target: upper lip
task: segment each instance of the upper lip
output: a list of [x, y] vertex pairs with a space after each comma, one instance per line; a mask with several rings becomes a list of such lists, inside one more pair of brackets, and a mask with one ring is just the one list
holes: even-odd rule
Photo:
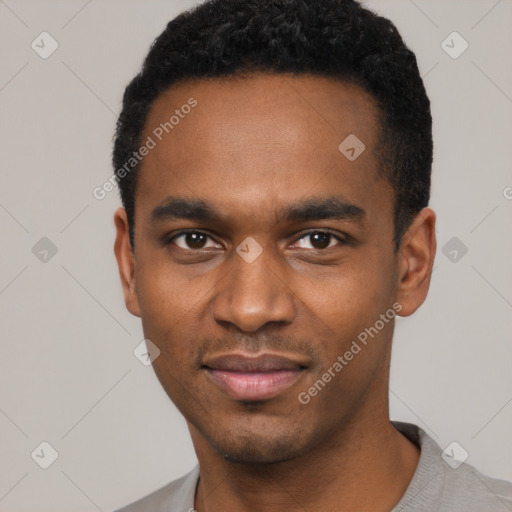
[[217, 355], [207, 359], [203, 365], [209, 369], [239, 372], [267, 372], [285, 370], [299, 370], [307, 367], [306, 363], [295, 358], [291, 358], [276, 354], [268, 353], [260, 354], [256, 356], [247, 354], [232, 354]]

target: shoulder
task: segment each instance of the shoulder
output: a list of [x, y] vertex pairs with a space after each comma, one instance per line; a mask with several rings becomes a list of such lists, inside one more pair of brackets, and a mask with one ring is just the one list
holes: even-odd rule
[[190, 509], [193, 509], [195, 492], [199, 476], [199, 467], [197, 464], [189, 473], [159, 489], [137, 501], [115, 511], [116, 512], [166, 512], [172, 510], [179, 510], [186, 512]]
[[495, 479], [485, 475], [467, 463], [463, 463], [458, 468], [454, 469], [448, 466], [444, 470], [444, 490], [441, 511], [463, 510], [468, 512], [495, 511], [501, 511], [512, 510], [512, 483], [504, 480]]
[[419, 511], [458, 512], [504, 512], [512, 509], [512, 483], [492, 478], [483, 474], [471, 465], [465, 462], [461, 463], [453, 452], [443, 452], [437, 443], [418, 426], [411, 424], [399, 422], [392, 422], [394, 426], [421, 449], [420, 459], [411, 483], [398, 505], [394, 508], [393, 512]]

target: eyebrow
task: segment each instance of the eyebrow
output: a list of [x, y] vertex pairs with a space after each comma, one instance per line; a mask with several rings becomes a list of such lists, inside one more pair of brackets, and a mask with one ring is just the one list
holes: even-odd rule
[[[341, 197], [337, 196], [332, 196], [324, 198], [311, 198], [293, 203], [280, 208], [276, 213], [276, 222], [301, 222], [333, 219], [355, 221], [361, 223], [366, 216], [365, 210], [357, 205], [351, 204]], [[203, 222], [222, 222], [223, 215], [213, 206], [202, 200], [172, 197], [166, 199], [152, 211], [150, 218], [154, 221], [184, 219]]]

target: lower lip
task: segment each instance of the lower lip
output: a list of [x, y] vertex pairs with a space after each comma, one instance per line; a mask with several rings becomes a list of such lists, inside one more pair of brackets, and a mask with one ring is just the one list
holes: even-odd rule
[[227, 394], [231, 397], [240, 400], [259, 400], [270, 399], [282, 392], [296, 382], [302, 376], [303, 370], [285, 370], [269, 372], [248, 372], [246, 373], [220, 370], [208, 369], [207, 374], [211, 376], [212, 380]]

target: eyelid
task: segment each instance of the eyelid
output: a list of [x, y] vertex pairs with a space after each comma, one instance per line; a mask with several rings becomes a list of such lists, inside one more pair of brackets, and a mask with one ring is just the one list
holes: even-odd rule
[[[326, 228], [315, 228], [304, 231], [300, 234], [296, 238], [293, 243], [295, 243], [303, 238], [316, 233], [323, 233], [331, 235], [334, 238], [341, 244], [346, 244], [348, 241], [348, 237], [336, 231]], [[327, 249], [312, 249], [311, 250], [324, 251]]]
[[[163, 240], [165, 245], [169, 245], [174, 240], [179, 237], [189, 233], [199, 233], [205, 235], [217, 244], [221, 245], [210, 232], [201, 229], [191, 228], [187, 228], [181, 230], [170, 236], [166, 236]], [[202, 249], [196, 249], [198, 251]], [[193, 248], [189, 250], [194, 250]]]

